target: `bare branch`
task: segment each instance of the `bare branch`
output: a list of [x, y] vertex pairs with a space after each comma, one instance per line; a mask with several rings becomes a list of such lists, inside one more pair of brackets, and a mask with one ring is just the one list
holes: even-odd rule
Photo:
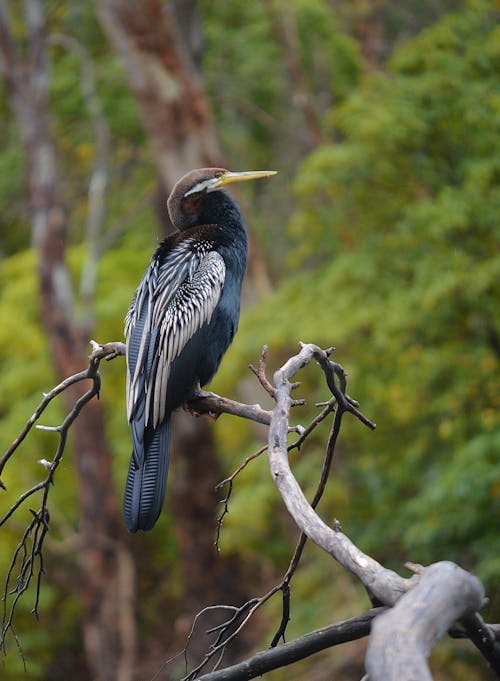
[[450, 562], [440, 562], [420, 571], [420, 581], [411, 591], [401, 597], [399, 601], [389, 610], [378, 618], [374, 624], [366, 657], [366, 665], [370, 681], [410, 681], [414, 679], [421, 681], [433, 681], [427, 663], [427, 659], [432, 649], [456, 620], [479, 609], [483, 603], [484, 595], [483, 587], [477, 578]]
[[254, 453], [246, 458], [243, 462], [230, 476], [219, 483], [215, 489], [218, 490], [227, 484], [227, 491], [226, 496], [222, 499], [220, 503], [223, 504], [223, 510], [217, 519], [216, 536], [214, 543], [218, 552], [220, 549], [219, 542], [224, 518], [229, 512], [229, 500], [231, 496], [233, 487], [233, 482], [237, 475], [252, 461], [266, 451], [268, 445], [262, 447]]
[[500, 677], [500, 644], [497, 642], [500, 638], [496, 636], [500, 630], [500, 625], [489, 625], [484, 622], [478, 613], [469, 613], [463, 617], [460, 621], [464, 628], [466, 635], [474, 644], [482, 654], [499, 679]]
[[[201, 670], [214, 658], [223, 654], [227, 647], [240, 633], [252, 617], [255, 612], [276, 593], [280, 590], [281, 585], [274, 587], [264, 595], [258, 598], [251, 599], [235, 610], [233, 616], [211, 631], [218, 634], [215, 639], [208, 649], [206, 654], [199, 664], [180, 681], [192, 681], [197, 678]], [[224, 605], [219, 606], [213, 606], [213, 609], [218, 609], [227, 610], [230, 606]], [[206, 611], [205, 609], [195, 617], [195, 623], [200, 615]]]
[[[328, 357], [334, 349], [332, 347], [320, 352], [318, 347], [318, 361], [326, 375], [328, 384], [335, 396], [327, 402], [321, 413], [311, 421], [307, 428], [300, 428], [298, 440], [287, 447], [287, 451], [300, 447], [307, 436], [336, 408], [336, 414], [330, 435], [320, 480], [312, 504], [314, 508], [319, 503], [325, 488], [333, 458], [334, 450], [340, 428], [342, 416], [345, 411], [353, 412], [364, 423], [373, 429], [374, 425], [359, 412], [357, 402], [345, 394], [346, 386], [346, 374], [341, 366], [329, 361]], [[299, 540], [289, 567], [282, 581], [261, 598], [250, 601], [251, 606], [247, 611], [248, 603], [241, 606], [247, 614], [235, 632], [232, 631], [233, 619], [225, 622], [218, 628], [219, 636], [209, 649], [200, 664], [186, 677], [186, 681], [193, 679], [215, 657], [222, 654], [227, 646], [260, 606], [281, 590], [283, 599], [283, 611], [281, 623], [270, 646], [275, 646], [284, 635], [289, 618], [290, 596], [289, 583], [298, 566], [306, 540], [306, 535], [302, 534]], [[240, 471], [254, 458], [266, 450], [262, 447], [257, 453], [246, 459], [241, 466], [237, 468], [231, 476], [220, 484], [229, 484], [227, 495], [223, 500], [224, 509], [218, 520], [216, 535], [216, 546], [218, 546], [222, 522], [228, 510], [228, 502], [232, 492], [233, 481]], [[277, 391], [269, 382], [266, 376], [267, 346], [264, 346], [257, 369], [250, 364], [250, 367], [266, 392], [276, 399]], [[239, 405], [235, 411], [241, 416], [254, 416]], [[289, 408], [300, 402], [289, 399]], [[278, 404], [271, 414], [273, 420], [279, 408]], [[289, 391], [293, 390], [298, 384], [289, 383]], [[207, 398], [213, 398], [214, 394], [208, 393]], [[286, 433], [292, 429], [287, 425]], [[191, 400], [187, 406], [193, 405]], [[337, 525], [334, 531], [339, 531]], [[336, 384], [336, 377], [340, 385]], [[254, 414], [259, 418], [260, 414]]]
[[[99, 394], [101, 381], [98, 369], [101, 358], [116, 356], [123, 352], [123, 344], [111, 343], [103, 346], [93, 343], [94, 350], [90, 357], [87, 369], [67, 378], [43, 396], [43, 399], [18, 436], [0, 459], [0, 474], [12, 456], [17, 450], [50, 403], [70, 386], [85, 380], [91, 380], [91, 387], [78, 398], [60, 426], [41, 428], [59, 433], [59, 440], [53, 460], [49, 462], [42, 462], [48, 473], [45, 478], [20, 495], [18, 499], [0, 519], [0, 527], [6, 523], [24, 502], [38, 492], [42, 493], [41, 505], [38, 511], [31, 510], [33, 518], [26, 528], [9, 566], [4, 588], [2, 621], [0, 631], [0, 649], [5, 652], [5, 640], [9, 630], [17, 640], [13, 623], [15, 613], [19, 600], [29, 588], [34, 576], [36, 581], [33, 613], [38, 616], [38, 609], [42, 577], [44, 573], [43, 548], [50, 521], [48, 506], [49, 491], [54, 481], [56, 471], [64, 455], [68, 433], [73, 423], [87, 403]], [[8, 597], [11, 593], [15, 596], [8, 608]], [[14, 573], [17, 568], [18, 574], [14, 580]]]
[[[241, 403], [218, 395], [214, 393], [200, 390], [191, 398], [186, 403], [187, 410], [198, 414], [205, 414], [217, 417], [224, 413], [251, 420], [264, 425], [270, 425], [273, 412], [264, 410], [259, 404], [250, 405]], [[302, 433], [303, 429], [301, 426], [290, 426], [288, 432], [293, 432]]]
[[[249, 368], [255, 375], [258, 379], [261, 385], [271, 398], [275, 399], [276, 395], [276, 392], [274, 387], [267, 378], [266, 373], [268, 346], [264, 345], [262, 349], [261, 355], [257, 369], [253, 364], [249, 364]], [[291, 406], [301, 406], [305, 404], [304, 400], [291, 400]], [[292, 384], [292, 389], [299, 387], [299, 383]]]
[[[0, 459], [0, 475], [1, 475], [8, 461], [24, 440], [41, 415], [52, 401], [56, 397], [72, 385], [88, 378], [90, 378], [88, 369], [85, 370], [63, 380], [48, 393], [44, 394], [42, 400], [20, 433], [12, 443]], [[4, 484], [0, 480], [0, 487], [5, 488]]]
[[262, 349], [261, 355], [257, 369], [253, 364], [249, 364], [249, 368], [255, 375], [258, 379], [261, 385], [268, 394], [275, 400], [275, 389], [273, 385], [268, 381], [266, 374], [266, 366], [268, 350], [268, 346], [264, 345]]
[[332, 529], [322, 521], [305, 498], [290, 469], [287, 448], [287, 439], [291, 384], [289, 380], [301, 368], [314, 359], [318, 361], [324, 372], [328, 385], [342, 409], [350, 412], [373, 429], [375, 425], [361, 414], [350, 398], [344, 395], [334, 382], [335, 370], [329, 362], [327, 352], [312, 344], [302, 345], [300, 352], [288, 360], [274, 375], [274, 384], [276, 388], [276, 406], [269, 431], [268, 448], [271, 471], [274, 480], [289, 511], [302, 532], [319, 546], [329, 553], [341, 564], [360, 579], [367, 588], [383, 603], [391, 605], [415, 583], [416, 579], [405, 580], [394, 572], [385, 568], [358, 548], [336, 527]]
[[359, 616], [309, 633], [277, 648], [272, 648], [258, 653], [240, 663], [219, 671], [212, 672], [199, 677], [199, 681], [243, 681], [255, 678], [274, 669], [285, 667], [320, 651], [346, 642], [356, 640], [369, 634], [373, 619], [385, 611], [384, 607], [379, 607], [371, 610]]
[[[303, 531], [300, 536], [291, 561], [282, 583], [283, 603], [283, 609], [281, 622], [271, 642], [271, 647], [275, 647], [278, 643], [280, 639], [284, 639], [286, 628], [289, 620], [290, 600], [290, 582], [299, 564], [307, 540], [307, 536]], [[332, 465], [335, 447], [340, 429], [342, 416], [343, 413], [341, 409], [337, 409], [327, 446], [325, 457], [319, 482], [313, 499], [311, 502], [311, 508], [315, 509], [323, 495]], [[334, 406], [330, 404], [322, 411], [329, 413]], [[313, 423], [317, 425], [320, 421], [316, 418]]]

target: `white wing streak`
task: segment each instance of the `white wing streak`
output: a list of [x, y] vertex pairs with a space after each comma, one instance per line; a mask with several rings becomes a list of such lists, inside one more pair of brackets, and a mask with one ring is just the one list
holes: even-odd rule
[[180, 354], [190, 339], [205, 324], [209, 322], [220, 299], [225, 277], [225, 266], [223, 258], [216, 252], [208, 250], [203, 253], [194, 253], [188, 239], [171, 252], [159, 268], [154, 262], [140, 283], [126, 318], [125, 331], [128, 348], [139, 341], [133, 334], [142, 333], [134, 367], [127, 362], [127, 407], [129, 421], [136, 412], [141, 411], [140, 405], [145, 403], [145, 425], [157, 426], [165, 416], [167, 389], [171, 364]]

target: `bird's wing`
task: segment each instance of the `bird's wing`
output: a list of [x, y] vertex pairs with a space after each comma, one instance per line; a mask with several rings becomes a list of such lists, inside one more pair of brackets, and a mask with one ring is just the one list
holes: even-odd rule
[[203, 325], [209, 322], [220, 299], [225, 277], [225, 266], [223, 258], [216, 252], [195, 253], [187, 240], [171, 251], [161, 264], [154, 260], [140, 284], [126, 318], [125, 331], [127, 342], [127, 406], [129, 422], [137, 429], [136, 437], [142, 439], [145, 427], [149, 425], [155, 428], [165, 417], [168, 380], [172, 363], [179, 355], [189, 340]]

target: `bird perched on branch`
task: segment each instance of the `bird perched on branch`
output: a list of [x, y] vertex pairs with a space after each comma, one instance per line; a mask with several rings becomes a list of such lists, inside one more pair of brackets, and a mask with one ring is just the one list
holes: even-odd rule
[[160, 243], [137, 289], [125, 320], [125, 332], [127, 348], [127, 410], [133, 445], [124, 498], [124, 515], [129, 532], [151, 529], [158, 518], [164, 498], [169, 461], [170, 419], [172, 411], [186, 401], [198, 386], [203, 386], [211, 380], [235, 334], [238, 325], [241, 287], [247, 260], [247, 239], [245, 225], [236, 203], [223, 189], [227, 184], [275, 175], [275, 171], [256, 171], [236, 173], [216, 168], [192, 170], [177, 182], [168, 199], [168, 210], [172, 223], [179, 230]]

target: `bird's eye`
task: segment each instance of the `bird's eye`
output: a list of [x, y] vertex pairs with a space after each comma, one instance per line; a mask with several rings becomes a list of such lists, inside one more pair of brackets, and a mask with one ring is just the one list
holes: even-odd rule
[[182, 202], [182, 207], [185, 213], [192, 214], [197, 213], [199, 209], [202, 202], [202, 198], [203, 194], [200, 192], [192, 194], [185, 197]]

